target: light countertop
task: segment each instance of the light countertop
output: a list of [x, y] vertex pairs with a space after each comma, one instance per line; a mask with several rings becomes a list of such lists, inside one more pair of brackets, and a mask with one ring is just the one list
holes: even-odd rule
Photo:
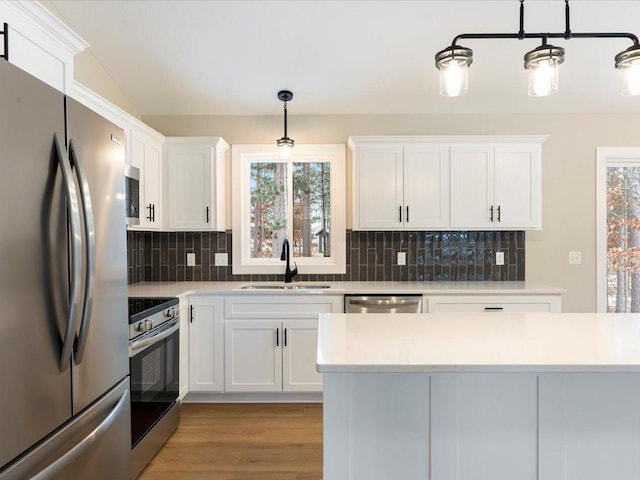
[[559, 372], [640, 372], [640, 314], [541, 313], [439, 313], [435, 314], [321, 314], [319, 322], [317, 366], [320, 372]]
[[[294, 281], [291, 285], [301, 284], [308, 285], [331, 285], [326, 289], [315, 289], [287, 290], [287, 294], [339, 294], [420, 294], [443, 295], [487, 295], [491, 294], [504, 295], [516, 295], [520, 294], [535, 295], [558, 295], [566, 293], [564, 289], [532, 284], [525, 282], [498, 282], [494, 281], [478, 282], [298, 282]], [[149, 297], [170, 297], [193, 294], [244, 294], [261, 295], [282, 294], [283, 290], [244, 290], [240, 287], [249, 284], [268, 284], [269, 282], [202, 282], [185, 281], [181, 282], [145, 282], [129, 285], [128, 296]], [[270, 282], [274, 285], [282, 282]]]

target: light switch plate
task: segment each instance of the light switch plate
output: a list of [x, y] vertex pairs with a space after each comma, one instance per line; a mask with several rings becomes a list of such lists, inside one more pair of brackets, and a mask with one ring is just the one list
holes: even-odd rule
[[228, 254], [226, 253], [215, 253], [214, 259], [215, 265], [216, 266], [228, 266]]
[[187, 253], [186, 256], [186, 262], [187, 266], [195, 266], [196, 264], [196, 260], [195, 253]]
[[397, 257], [397, 264], [400, 265], [406, 265], [406, 252], [398, 252]]
[[504, 252], [496, 252], [496, 265], [501, 266], [499, 265], [504, 265]]

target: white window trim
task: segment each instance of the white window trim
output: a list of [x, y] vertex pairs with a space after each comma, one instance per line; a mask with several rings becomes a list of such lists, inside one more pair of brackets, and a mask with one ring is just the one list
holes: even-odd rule
[[[278, 156], [279, 152], [275, 144], [253, 144], [249, 145], [232, 145], [232, 244], [233, 248], [232, 259], [232, 274], [283, 274], [285, 264], [278, 259], [251, 259], [249, 251], [249, 231], [243, 227], [248, 224], [249, 206], [249, 163], [252, 158], [262, 158], [265, 154]], [[291, 160], [296, 161], [296, 156], [307, 159], [314, 156], [331, 159], [331, 183], [330, 190], [331, 212], [331, 236], [330, 241], [332, 257], [326, 258], [294, 258], [300, 274], [346, 274], [346, 221], [345, 144], [296, 144], [290, 155]]]
[[640, 164], [640, 148], [632, 147], [598, 147], [596, 151], [596, 271], [596, 288], [597, 312], [602, 313], [607, 312], [607, 302], [608, 298], [607, 289], [607, 216], [606, 194], [607, 190], [606, 179], [606, 171], [607, 167], [634, 165]]

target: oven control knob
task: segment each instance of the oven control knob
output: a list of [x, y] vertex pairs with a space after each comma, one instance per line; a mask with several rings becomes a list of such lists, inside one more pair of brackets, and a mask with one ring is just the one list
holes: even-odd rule
[[146, 331], [147, 331], [152, 329], [154, 325], [152, 320], [147, 320], [145, 321], [146, 327]]
[[165, 315], [167, 318], [171, 318], [175, 317], [175, 309], [176, 308], [172, 307], [165, 311]]

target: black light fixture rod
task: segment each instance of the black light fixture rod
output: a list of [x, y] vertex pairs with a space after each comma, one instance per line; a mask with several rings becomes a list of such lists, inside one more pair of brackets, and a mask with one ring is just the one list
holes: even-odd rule
[[520, 28], [519, 31], [519, 37], [517, 37], [521, 39], [524, 38], [525, 33], [524, 28], [524, 0], [520, 0], [519, 21]]
[[562, 38], [568, 40], [572, 38], [627, 38], [631, 40], [635, 46], [640, 46], [640, 42], [638, 38], [635, 34], [624, 32], [572, 33], [570, 27], [570, 9], [569, 0], [565, 0], [565, 31], [562, 33], [525, 33], [524, 28], [524, 0], [520, 0], [519, 19], [519, 29], [518, 33], [468, 33], [457, 35], [453, 40], [451, 46], [456, 48], [458, 40], [465, 39], [523, 39], [536, 38], [540, 39], [551, 38]]
[[[539, 39], [548, 38], [566, 38], [566, 32], [561, 33], [527, 33], [523, 34], [517, 33], [469, 33], [461, 34], [455, 37], [452, 43], [452, 47], [456, 47], [459, 40], [464, 39], [528, 39], [535, 38]], [[637, 47], [640, 43], [637, 36], [631, 33], [621, 32], [602, 32], [590, 33], [571, 33], [570, 38], [629, 38]]]
[[563, 38], [567, 39], [567, 40], [571, 38], [570, 21], [570, 11], [569, 0], [565, 0], [565, 37]]
[[0, 57], [5, 59], [5, 60], [9, 61], [9, 56], [8, 35], [8, 24], [5, 22], [3, 26], [3, 29], [0, 33], [1, 34], [3, 35], [3, 39], [4, 49], [3, 53]]
[[284, 101], [284, 138], [288, 138], [287, 133], [287, 103], [288, 102]]

